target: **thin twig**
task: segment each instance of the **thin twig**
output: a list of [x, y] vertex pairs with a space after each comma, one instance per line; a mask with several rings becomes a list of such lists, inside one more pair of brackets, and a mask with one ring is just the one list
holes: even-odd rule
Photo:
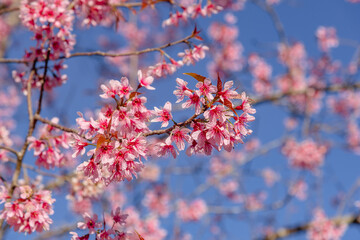
[[[23, 162], [22, 167], [37, 173], [41, 175], [55, 178], [61, 177], [60, 175], [56, 175], [56, 174], [46, 172], [39, 169], [31, 165], [24, 163]], [[17, 160], [15, 159], [10, 158], [9, 161], [13, 163], [17, 163]]]
[[195, 114], [191, 117], [185, 121], [177, 124], [174, 124], [173, 126], [166, 129], [161, 130], [157, 130], [151, 131], [147, 133], [143, 134], [143, 136], [159, 135], [166, 133], [168, 133], [172, 131], [176, 126], [178, 126], [180, 127], [189, 125], [195, 118], [199, 116], [206, 111], [207, 108], [205, 107], [204, 106], [199, 114]]
[[16, 155], [17, 158], [18, 156], [18, 151], [15, 150], [15, 149], [5, 146], [0, 146], [0, 149], [2, 149], [10, 152]]
[[[194, 37], [194, 36], [193, 32], [192, 34], [184, 38], [177, 41], [166, 44], [163, 45], [158, 47], [152, 48], [143, 49], [143, 50], [132, 51], [121, 53], [114, 53], [98, 51], [88, 52], [80, 52], [71, 54], [69, 57], [63, 56], [59, 57], [59, 59], [64, 59], [82, 56], [92, 56], [113, 57], [120, 57], [127, 56], [138, 55], [146, 53], [158, 51], [161, 52], [163, 48], [164, 49], [184, 42], [185, 44], [189, 40]], [[0, 63], [27, 63], [30, 62], [22, 59], [8, 59], [0, 58]]]
[[307, 87], [303, 89], [298, 90], [294, 90], [283, 92], [274, 93], [274, 94], [268, 96], [257, 98], [252, 98], [252, 104], [255, 105], [263, 104], [264, 103], [276, 101], [281, 99], [285, 97], [299, 95], [306, 94], [306, 92], [311, 91], [315, 91], [334, 92], [338, 92], [344, 90], [349, 90], [360, 89], [360, 83], [355, 83], [351, 84], [345, 83], [346, 84], [341, 84], [331, 85], [324, 87]]
[[15, 7], [11, 8], [6, 8], [0, 9], [0, 15], [7, 13], [14, 12], [14, 11], [18, 11], [19, 9], [19, 7]]
[[43, 118], [39, 115], [37, 114], [33, 117], [35, 117], [35, 119], [40, 121], [49, 125], [65, 132], [67, 132], [75, 134], [89, 141], [92, 141], [92, 139], [90, 139], [86, 138], [84, 134], [80, 134], [77, 130], [63, 126], [59, 124], [52, 122], [49, 120]]
[[[282, 228], [275, 232], [264, 237], [258, 239], [267, 240], [274, 240], [284, 238], [296, 233], [301, 233], [299, 232], [307, 231], [311, 225], [309, 222], [305, 224], [293, 227], [283, 228]], [[330, 219], [333, 223], [339, 225], [343, 224], [347, 225], [354, 224], [360, 224], [360, 216], [358, 215], [347, 215], [345, 216], [337, 217]]]
[[[139, 55], [145, 53], [146, 53], [157, 51], [161, 51], [163, 49], [185, 42], [194, 37], [194, 33], [190, 35], [177, 41], [166, 44], [163, 45], [159, 47], [143, 49], [144, 50], [131, 51], [123, 53], [112, 53], [99, 51], [89, 52], [83, 52], [75, 53], [71, 54], [68, 58], [70, 58], [80, 56], [94, 56], [113, 57], [119, 57], [124, 56]], [[63, 58], [67, 58], [65, 57], [60, 57]]]
[[282, 22], [281, 22], [279, 17], [271, 5], [267, 4], [263, 1], [257, 0], [252, 0], [252, 2], [261, 8], [266, 12], [268, 13], [273, 22], [277, 33], [281, 42], [287, 46], [288, 46], [288, 42]]
[[69, 232], [77, 228], [77, 226], [78, 225], [75, 224], [71, 225], [63, 226], [57, 229], [41, 234], [39, 237], [35, 238], [35, 240], [43, 240], [50, 239], [55, 237], [59, 237], [65, 234], [69, 234]]

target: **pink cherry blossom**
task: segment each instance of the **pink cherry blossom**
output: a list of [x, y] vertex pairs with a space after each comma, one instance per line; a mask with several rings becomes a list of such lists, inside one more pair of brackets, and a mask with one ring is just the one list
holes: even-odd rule
[[152, 122], [162, 122], [161, 127], [167, 127], [169, 123], [170, 120], [172, 120], [172, 113], [171, 115], [172, 106], [170, 102], [168, 100], [168, 103], [167, 101], [162, 109], [158, 109], [156, 106], [154, 111], [157, 116], [160, 116], [158, 117], [153, 119]]

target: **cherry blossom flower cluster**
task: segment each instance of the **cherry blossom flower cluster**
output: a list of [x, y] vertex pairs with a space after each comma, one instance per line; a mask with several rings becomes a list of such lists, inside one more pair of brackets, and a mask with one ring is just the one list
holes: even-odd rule
[[[34, 35], [32, 39], [36, 41], [36, 46], [30, 48], [30, 51], [26, 51], [24, 59], [29, 62], [46, 62], [50, 60], [57, 60], [61, 55], [69, 56], [72, 49], [75, 43], [75, 39], [71, 32], [72, 32], [74, 16], [68, 0], [52, 0], [48, 1], [40, 0], [31, 1], [27, 0], [23, 0], [20, 9], [20, 16], [23, 25], [33, 32]], [[40, 77], [38, 73], [35, 78], [31, 80], [33, 87], [40, 87], [42, 80], [44, 80], [46, 89], [50, 89], [56, 86], [63, 84], [67, 79], [66, 75], [60, 74], [60, 70], [66, 68], [66, 65], [63, 65], [62, 61], [57, 61], [51, 66], [53, 74], [51, 76], [46, 76], [46, 79], [42, 79], [45, 76]], [[27, 79], [25, 79], [25, 72], [19, 73], [14, 71], [13, 76], [16, 82], [22, 82], [25, 88]]]
[[262, 191], [258, 193], [253, 193], [246, 195], [242, 198], [244, 198], [245, 209], [249, 210], [250, 211], [258, 211], [264, 208], [264, 202], [267, 196], [268, 195], [264, 192]]
[[166, 190], [164, 186], [156, 186], [155, 188], [150, 190], [146, 191], [144, 200], [143, 201], [143, 205], [149, 209], [151, 213], [158, 215], [162, 217], [166, 217], [169, 215], [170, 211], [170, 195], [168, 191]]
[[[188, 155], [195, 153], [203, 153], [210, 155], [213, 148], [219, 151], [223, 148], [230, 152], [236, 143], [243, 143], [242, 138], [251, 134], [253, 131], [247, 128], [247, 124], [255, 119], [252, 115], [257, 111], [251, 107], [249, 99], [244, 92], [240, 95], [233, 88], [233, 81], [229, 81], [224, 83], [218, 78], [217, 86], [213, 85], [210, 79], [197, 75], [199, 81], [196, 85], [197, 90], [192, 90], [187, 87], [187, 82], [179, 78], [176, 79], [178, 86], [174, 93], [178, 98], [177, 103], [186, 100], [181, 107], [185, 109], [191, 107], [195, 108], [195, 116], [200, 115], [203, 111], [204, 120], [192, 121], [190, 127], [193, 129], [174, 127], [170, 135], [165, 141], [158, 146], [160, 149], [160, 156], [170, 151], [174, 156], [178, 153], [170, 143], [174, 141], [179, 150], [183, 150], [185, 141], [191, 143], [187, 150]], [[232, 104], [233, 99], [241, 99], [241, 104], [236, 107]], [[243, 110], [242, 114], [239, 116], [235, 110]], [[161, 121], [166, 122], [166, 118]], [[203, 107], [208, 105], [207, 109]], [[229, 121], [232, 119], [234, 122]]]
[[[313, 89], [306, 89], [309, 88], [315, 88], [324, 87], [323, 83], [319, 81], [320, 78], [314, 74], [307, 78], [306, 75], [306, 70], [308, 66], [306, 59], [306, 52], [303, 43], [297, 42], [289, 46], [284, 44], [279, 44], [279, 59], [288, 69], [287, 73], [278, 77], [277, 82], [278, 88], [283, 92], [300, 91], [304, 91], [304, 94], [298, 94], [288, 97], [287, 99], [293, 111], [301, 113], [312, 114], [316, 113], [320, 110], [323, 93], [320, 91]], [[312, 73], [316, 73], [316, 66], [310, 69]]]
[[177, 203], [177, 210], [176, 215], [177, 213], [178, 218], [185, 222], [193, 221], [197, 221], [201, 219], [208, 211], [208, 209], [207, 205], [205, 201], [201, 199], [196, 199], [190, 203], [188, 203], [180, 198]]
[[170, 58], [170, 62], [168, 62], [164, 60], [163, 61], [158, 63], [153, 66], [148, 67], [146, 74], [147, 76], [160, 77], [164, 77], [164, 76], [173, 74], [175, 72], [181, 67], [185, 65], [195, 64], [197, 62], [205, 58], [206, 53], [205, 52], [209, 50], [209, 48], [203, 44], [197, 45], [193, 44], [193, 48], [186, 49], [182, 52], [178, 53], [178, 56], [182, 58], [176, 62], [173, 58]]
[[289, 186], [289, 193], [290, 195], [295, 197], [300, 200], [305, 200], [307, 197], [307, 191], [308, 187], [305, 181], [303, 180], [299, 180], [294, 182]]
[[323, 164], [325, 155], [327, 152], [327, 148], [324, 144], [317, 143], [310, 139], [305, 140], [299, 143], [292, 139], [288, 139], [284, 145], [282, 149], [282, 153], [289, 159], [289, 162], [292, 167], [309, 170], [314, 171]]
[[347, 144], [349, 148], [357, 154], [360, 154], [360, 130], [357, 123], [354, 121], [349, 121], [349, 122], [347, 125]]
[[5, 202], [4, 207], [0, 214], [0, 219], [4, 219], [10, 226], [14, 228], [14, 231], [23, 232], [30, 234], [33, 232], [37, 232], [48, 231], [53, 221], [49, 216], [54, 213], [52, 206], [55, 201], [52, 197], [50, 191], [41, 189], [35, 182], [34, 185], [29, 185], [23, 184], [16, 187], [11, 198], [8, 187], [2, 186], [0, 188], [0, 197], [1, 195], [0, 204]]
[[219, 188], [221, 194], [225, 196], [232, 201], [235, 202], [239, 203], [240, 202], [244, 199], [243, 198], [237, 191], [239, 187], [239, 185], [237, 181], [234, 180], [236, 179], [230, 179], [225, 182], [221, 182], [218, 187], [218, 190]]
[[[69, 149], [70, 134], [66, 132], [60, 131], [59, 129], [49, 125], [45, 124], [39, 131], [39, 138], [35, 138], [34, 136], [31, 136], [27, 139], [29, 143], [29, 149], [34, 149], [34, 154], [37, 158], [35, 164], [39, 167], [43, 167], [47, 169], [58, 167], [62, 167], [66, 165], [69, 160], [63, 152], [63, 149]], [[50, 122], [58, 123], [59, 119], [54, 117]]]
[[[120, 208], [116, 208], [116, 210], [111, 212], [111, 216], [112, 217], [108, 218], [109, 223], [104, 219], [103, 221], [99, 221], [97, 214], [90, 214], [86, 213], [83, 215], [84, 221], [82, 222], [77, 222], [77, 228], [87, 230], [89, 232], [83, 236], [79, 236], [77, 232], [69, 232], [72, 236], [71, 240], [78, 240], [89, 239], [93, 234], [96, 239], [104, 239], [125, 240], [136, 239], [135, 233], [127, 233], [124, 229], [125, 224], [129, 214], [123, 214]], [[109, 228], [106, 226], [112, 226]]]
[[75, 3], [75, 10], [76, 14], [81, 16], [84, 20], [82, 22], [83, 25], [90, 25], [95, 26], [99, 24], [110, 25], [113, 21], [112, 17], [117, 15], [112, 13], [117, 12], [117, 11], [115, 7], [113, 7], [114, 4], [122, 2], [123, 1], [115, 0], [76, 0]]
[[87, 212], [91, 212], [92, 206], [92, 200], [98, 200], [105, 190], [105, 185], [101, 182], [95, 183], [89, 179], [85, 178], [83, 172], [78, 172], [73, 176], [71, 177], [70, 181], [70, 188], [69, 193], [66, 197], [71, 203], [73, 209], [75, 213], [83, 214]]
[[212, 52], [213, 56], [213, 61], [208, 64], [208, 69], [212, 76], [216, 76], [217, 73], [225, 74], [225, 76], [230, 75], [231, 72], [239, 71], [243, 68], [244, 62], [242, 55], [243, 51], [243, 47], [241, 43], [237, 40], [238, 34], [238, 30], [235, 25], [218, 23], [219, 22], [215, 22], [210, 25], [208, 30], [209, 36], [214, 40], [215, 46], [211, 49], [216, 50]]
[[[186, 100], [182, 105], [183, 109], [195, 107], [195, 115], [188, 123], [192, 130], [175, 122], [171, 114], [172, 104], [168, 101], [162, 109], [157, 108], [153, 111], [147, 109], [144, 104], [148, 100], [132, 89], [127, 78], [123, 77], [120, 81], [110, 80], [108, 84], [100, 86], [104, 93], [100, 96], [105, 99], [114, 99], [117, 106], [108, 105], [100, 111], [95, 121], [92, 117], [88, 122], [81, 114], [77, 121], [82, 133], [88, 139], [92, 139], [91, 143], [76, 135], [72, 144], [75, 151], [73, 157], [85, 154], [87, 145], [95, 147], [86, 154], [91, 158], [78, 166], [77, 171], [81, 171], [95, 182], [104, 181], [106, 185], [113, 181], [131, 180], [143, 167], [142, 158], [146, 158], [149, 153], [155, 154], [159, 158], [170, 153], [175, 159], [179, 152], [185, 149], [185, 144], [188, 143], [187, 154], [202, 153], [211, 154], [213, 148], [219, 151], [223, 148], [230, 152], [236, 143], [243, 143], [243, 138], [252, 133], [252, 130], [248, 129], [247, 124], [255, 119], [252, 115], [257, 111], [251, 107], [249, 99], [244, 92], [240, 94], [233, 89], [233, 82], [229, 81], [224, 83], [218, 78], [217, 86], [211, 84], [211, 80], [196, 74], [191, 74], [199, 81], [196, 85], [197, 91], [187, 88], [187, 82], [179, 78], [177, 80], [178, 86], [174, 93], [177, 97], [179, 102]], [[147, 122], [161, 122], [161, 127], [167, 127], [171, 121], [175, 124], [166, 131], [170, 136], [155, 143], [148, 143], [145, 136], [150, 133]], [[152, 80], [143, 80], [139, 77], [139, 88], [144, 87], [149, 88]], [[235, 99], [241, 100], [240, 105], [236, 106], [231, 102]], [[203, 114], [204, 119], [196, 119]], [[236, 111], [243, 111], [240, 115]], [[177, 148], [173, 146], [174, 142]]]
[[310, 224], [310, 226], [307, 231], [307, 238], [310, 240], [339, 240], [345, 232], [347, 228], [347, 224], [342, 224], [338, 225], [333, 222], [332, 220], [327, 218], [324, 212], [321, 208], [318, 208], [314, 210], [314, 216], [312, 221]]
[[278, 180], [279, 182], [280, 177], [278, 173], [276, 173], [273, 169], [269, 168], [266, 168], [261, 171], [261, 174], [265, 182], [268, 187], [272, 187]]
[[339, 41], [336, 33], [336, 29], [333, 27], [329, 27], [319, 26], [316, 32], [316, 36], [318, 40], [318, 44], [321, 51], [326, 52], [328, 52], [330, 49], [331, 48], [337, 47], [339, 45]]
[[270, 93], [271, 93], [272, 89], [271, 76], [272, 70], [271, 66], [266, 63], [263, 58], [262, 58], [256, 54], [251, 54], [248, 59], [249, 69], [250, 72], [254, 78], [253, 83], [253, 87], [255, 91], [255, 93], [262, 95], [266, 95]]
[[340, 115], [344, 118], [348, 119], [352, 116], [353, 117], [358, 117], [360, 113], [360, 93], [353, 91], [345, 91], [336, 96], [330, 96], [328, 99], [327, 104], [332, 111], [336, 114]]
[[216, 14], [223, 9], [221, 6], [215, 4], [210, 1], [208, 1], [206, 5], [202, 7], [201, 3], [196, 4], [188, 6], [182, 6], [182, 12], [176, 11], [176, 13], [171, 13], [169, 18], [163, 21], [162, 25], [163, 27], [168, 26], [174, 26], [172, 25], [178, 26], [180, 21], [186, 22], [189, 18], [194, 19], [198, 17], [199, 16], [211, 16], [212, 14]]
[[129, 234], [127, 235], [131, 236], [130, 234], [134, 232], [135, 232], [135, 234], [131, 235], [135, 237], [130, 240], [136, 240], [141, 239], [140, 236], [144, 239], [149, 240], [163, 240], [167, 236], [167, 232], [166, 230], [161, 228], [159, 219], [157, 215], [151, 215], [145, 218], [146, 219], [141, 219], [139, 214], [135, 208], [131, 207], [130, 207], [125, 210], [125, 211], [129, 216], [127, 219], [125, 228]]
[[[209, 49], [208, 47], [202, 44], [197, 45], [193, 44], [189, 49], [185, 49], [184, 52], [179, 52], [178, 55], [181, 58], [178, 60], [176, 60], [168, 55], [168, 54], [164, 52], [164, 55], [170, 60], [168, 61], [162, 56], [160, 61], [153, 65], [146, 67], [143, 71], [139, 70], [138, 79], [145, 79], [149, 77], [155, 78], [159, 78], [164, 77], [168, 75], [171, 75], [177, 71], [177, 70], [185, 65], [195, 64], [197, 62], [205, 58], [206, 53]], [[129, 73], [128, 65], [124, 63], [124, 58], [119, 58], [115, 57], [106, 59], [112, 64], [120, 68], [121, 71], [125, 73]]]
[[91, 159], [84, 162], [78, 166], [77, 171], [81, 171], [95, 182], [103, 181], [107, 185], [113, 181], [131, 180], [143, 167], [141, 159], [146, 157], [147, 147], [147, 142], [143, 134], [150, 131], [146, 124], [152, 115], [152, 111], [148, 110], [145, 106], [147, 99], [139, 96], [139, 93], [133, 92], [131, 87], [127, 78], [123, 77], [120, 81], [114, 80], [110, 80], [108, 84], [101, 86], [104, 92], [101, 97], [105, 99], [114, 99], [117, 103], [116, 108], [110, 105], [106, 106], [98, 115], [97, 121], [92, 118], [88, 121], [83, 118], [82, 113], [77, 120], [79, 127], [88, 139], [93, 138], [91, 145], [81, 137], [76, 136], [72, 145], [75, 150], [73, 157], [84, 154], [86, 146], [90, 145], [96, 147], [87, 152]]

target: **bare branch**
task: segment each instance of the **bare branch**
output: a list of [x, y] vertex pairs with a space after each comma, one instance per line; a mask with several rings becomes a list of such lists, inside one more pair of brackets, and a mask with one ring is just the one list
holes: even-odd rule
[[347, 83], [343, 84], [339, 84], [331, 85], [324, 87], [309, 87], [299, 90], [294, 90], [283, 92], [274, 93], [274, 94], [268, 96], [257, 98], [251, 98], [253, 99], [252, 103], [254, 104], [252, 105], [258, 105], [264, 103], [276, 101], [281, 99], [285, 97], [299, 95], [305, 94], [310, 91], [314, 91], [335, 92], [339, 92], [343, 90], [353, 90], [360, 89], [360, 83], [354, 83], [350, 84]]
[[47, 124], [58, 129], [63, 130], [61, 131], [72, 133], [77, 135], [89, 141], [93, 141], [90, 139], [86, 138], [84, 134], [80, 134], [77, 130], [63, 126], [59, 124], [52, 122], [49, 120], [43, 118], [39, 115], [37, 114], [33, 117], [35, 117], [35, 119]]
[[180, 127], [189, 125], [194, 119], [206, 111], [207, 108], [205, 107], [204, 106], [199, 114], [195, 114], [191, 117], [185, 121], [180, 123], [175, 124], [171, 127], [163, 130], [157, 130], [151, 131], [147, 133], [143, 134], [143, 136], [159, 135], [166, 133], [168, 133], [172, 131], [176, 126], [178, 126]]
[[0, 9], [0, 15], [7, 13], [14, 12], [14, 11], [18, 11], [19, 9], [19, 7], [14, 7], [10, 8], [4, 8]]
[[[114, 53], [98, 51], [88, 52], [80, 52], [72, 54], [68, 57], [63, 56], [58, 59], [64, 59], [82, 56], [92, 56], [113, 57], [120, 57], [127, 56], [138, 55], [146, 53], [158, 51], [161, 52], [163, 48], [164, 49], [181, 43], [187, 43], [190, 39], [194, 37], [194, 36], [193, 32], [192, 34], [184, 38], [158, 47], [145, 49], [136, 51], [132, 51], [121, 53]], [[0, 63], [28, 63], [30, 62], [22, 59], [10, 59], [0, 58]]]
[[[119, 57], [124, 56], [139, 55], [145, 53], [147, 53], [157, 51], [161, 51], [161, 50], [181, 43], [185, 43], [189, 40], [194, 37], [194, 33], [184, 38], [158, 47], [152, 48], [142, 49], [144, 50], [133, 51], [121, 53], [112, 53], [99, 51], [89, 52], [83, 52], [75, 53], [71, 54], [68, 58], [70, 58], [80, 56], [94, 56], [113, 57]], [[66, 57], [61, 57], [64, 58]]]
[[257, 0], [252, 0], [252, 2], [261, 8], [268, 13], [273, 22], [277, 33], [281, 42], [287, 46], [288, 45], [288, 41], [286, 36], [284, 28], [281, 21], [279, 17], [271, 5], [267, 4], [263, 1]]
[[0, 149], [2, 149], [10, 152], [16, 155], [17, 158], [18, 156], [18, 151], [15, 150], [15, 149], [5, 146], [0, 146]]
[[[262, 238], [259, 238], [259, 240], [274, 240], [284, 238], [296, 233], [301, 233], [299, 232], [307, 231], [311, 225], [308, 223], [305, 224], [293, 227], [286, 228], [282, 228], [277, 231]], [[347, 216], [336, 217], [331, 219], [332, 222], [339, 225], [344, 224], [348, 225], [353, 224], [360, 224], [360, 215], [345, 215]]]
[[75, 229], [76, 229], [77, 225], [75, 224], [71, 225], [69, 225], [63, 226], [57, 229], [41, 234], [39, 237], [35, 238], [35, 240], [42, 240], [51, 239], [51, 238], [63, 236], [65, 234], [69, 234], [69, 232]]

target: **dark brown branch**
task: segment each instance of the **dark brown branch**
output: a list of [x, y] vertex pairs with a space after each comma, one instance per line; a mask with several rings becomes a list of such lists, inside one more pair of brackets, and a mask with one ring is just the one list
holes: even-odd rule
[[[311, 225], [308, 223], [305, 224], [293, 227], [286, 228], [282, 228], [277, 231], [262, 238], [259, 238], [259, 240], [274, 240], [284, 238], [290, 236], [290, 235], [302, 232], [307, 231]], [[360, 224], [360, 215], [345, 215], [347, 216], [336, 217], [331, 219], [332, 222], [339, 225], [344, 224], [348, 225], [353, 224]]]
[[0, 9], [0, 15], [7, 13], [14, 12], [14, 11], [18, 11], [19, 9], [19, 7], [15, 7], [11, 8], [4, 8]]

